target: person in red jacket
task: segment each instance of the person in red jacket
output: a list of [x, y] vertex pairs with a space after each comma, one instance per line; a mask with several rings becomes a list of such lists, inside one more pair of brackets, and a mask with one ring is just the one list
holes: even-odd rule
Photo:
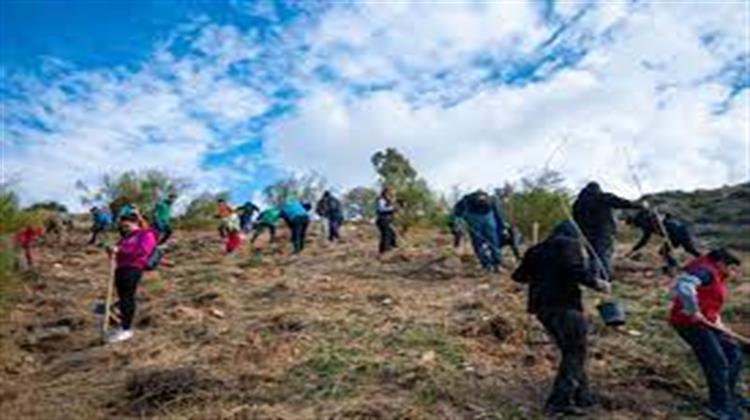
[[735, 341], [719, 330], [724, 328], [721, 319], [721, 312], [728, 296], [727, 282], [736, 275], [735, 268], [740, 265], [740, 260], [723, 247], [693, 260], [686, 266], [683, 273], [677, 277], [673, 292], [673, 298], [669, 318], [669, 323], [694, 352], [702, 368], [709, 390], [709, 413], [713, 418], [731, 420], [742, 419], [741, 407], [746, 407], [746, 402], [739, 394], [738, 385], [742, 364], [741, 349]]
[[28, 225], [14, 235], [14, 241], [16, 245], [23, 250], [26, 262], [27, 268], [33, 267], [33, 260], [32, 249], [35, 241], [43, 235], [43, 231], [40, 227]]

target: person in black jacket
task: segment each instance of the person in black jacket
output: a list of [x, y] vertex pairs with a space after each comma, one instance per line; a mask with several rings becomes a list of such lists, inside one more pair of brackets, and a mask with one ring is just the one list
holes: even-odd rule
[[667, 235], [668, 242], [663, 243], [659, 251], [665, 262], [665, 271], [670, 271], [675, 269], [679, 264], [672, 254], [671, 250], [681, 247], [687, 252], [696, 257], [701, 255], [695, 244], [695, 239], [690, 230], [689, 225], [685, 221], [673, 216], [669, 213], [665, 213], [660, 224], [658, 219], [659, 215], [655, 212], [644, 209], [636, 213], [625, 218], [626, 223], [632, 226], [639, 228], [642, 232], [642, 236], [636, 244], [628, 254], [628, 257], [632, 257], [648, 243], [652, 235], [664, 236], [664, 229]]
[[572, 222], [566, 221], [556, 226], [552, 234], [542, 242], [530, 248], [525, 254], [520, 265], [512, 276], [515, 281], [529, 285], [528, 312], [534, 314], [554, 340], [562, 355], [553, 389], [545, 404], [545, 410], [549, 415], [566, 414], [581, 414], [580, 409], [594, 405], [585, 370], [587, 324], [584, 316], [580, 284], [608, 294], [611, 286], [608, 282], [595, 278], [592, 271], [587, 269], [580, 239]]
[[331, 242], [341, 239], [339, 232], [340, 227], [343, 221], [343, 215], [341, 202], [328, 191], [325, 191], [323, 195], [316, 205], [316, 213], [320, 216], [326, 218], [328, 222], [328, 240]]
[[573, 217], [593, 249], [587, 248], [591, 262], [590, 269], [595, 271], [596, 276], [611, 280], [611, 261], [614, 248], [614, 239], [616, 232], [616, 224], [613, 213], [613, 209], [642, 209], [640, 205], [610, 193], [603, 192], [597, 182], [590, 182], [579, 194], [573, 206]]
[[393, 217], [397, 209], [393, 200], [391, 191], [389, 187], [384, 187], [375, 204], [377, 217], [376, 224], [380, 232], [379, 252], [382, 254], [398, 246], [397, 241], [396, 233], [392, 226]]

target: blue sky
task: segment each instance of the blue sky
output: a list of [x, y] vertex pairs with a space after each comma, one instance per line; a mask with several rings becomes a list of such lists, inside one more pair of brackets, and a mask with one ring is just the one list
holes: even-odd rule
[[648, 190], [718, 186], [748, 180], [748, 2], [674, 3], [637, 1], [585, 2], [363, 2], [75, 1], [1, 1], [3, 177], [15, 180], [25, 203], [50, 198], [77, 205], [76, 180], [92, 183], [104, 172], [160, 168], [193, 181], [193, 192], [228, 189], [239, 202], [279, 177], [317, 171], [339, 190], [375, 181], [368, 158], [377, 149], [393, 145], [405, 151], [434, 187], [443, 190], [502, 184], [537, 171], [562, 137], [569, 140], [551, 165], [564, 173], [572, 188], [591, 177], [626, 195], [638, 195], [622, 156], [630, 157]]

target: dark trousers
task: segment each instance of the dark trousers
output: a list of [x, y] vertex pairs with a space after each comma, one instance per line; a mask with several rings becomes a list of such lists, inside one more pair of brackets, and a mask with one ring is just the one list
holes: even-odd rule
[[506, 246], [510, 247], [513, 254], [517, 262], [521, 260], [521, 255], [520, 251], [518, 247], [518, 238], [515, 232], [511, 228], [502, 235], [501, 245], [501, 249]]
[[337, 217], [328, 217], [328, 237], [329, 241], [333, 242], [335, 240], [340, 240], [340, 235], [339, 231], [341, 224], [341, 219]]
[[380, 236], [379, 251], [381, 254], [389, 251], [397, 246], [397, 242], [396, 235], [395, 231], [392, 226], [390, 217], [377, 217], [376, 224], [380, 232]]
[[254, 244], [258, 237], [262, 234], [265, 229], [269, 230], [269, 243], [273, 243], [275, 240], [276, 227], [272, 224], [262, 223], [257, 223], [253, 229], [253, 235], [250, 241], [251, 244]]
[[700, 326], [675, 326], [676, 331], [685, 342], [690, 346], [697, 358], [701, 367], [709, 389], [709, 407], [713, 410], [740, 419], [738, 402], [735, 398], [738, 394], [738, 383], [742, 366], [742, 356], [740, 347], [732, 340], [719, 332]]
[[104, 232], [109, 228], [109, 226], [96, 224], [91, 227], [92, 235], [88, 244], [91, 245], [95, 244], [97, 240], [99, 235]]
[[589, 259], [589, 269], [593, 271], [596, 277], [602, 279], [607, 279], [611, 281], [612, 271], [611, 261], [614, 250], [614, 239], [612, 235], [602, 234], [591, 235], [587, 234], [587, 238], [593, 248], [594, 255], [589, 247], [586, 247]]
[[142, 270], [130, 267], [116, 268], [115, 275], [115, 284], [118, 296], [118, 304], [120, 312], [121, 323], [121, 327], [126, 330], [130, 329], [136, 308], [135, 294], [137, 289], [137, 286], [142, 276]]
[[291, 240], [295, 254], [301, 252], [304, 248], [306, 237], [306, 233], [309, 223], [309, 218], [306, 216], [299, 216], [287, 221], [289, 227], [291, 231]]
[[[701, 255], [696, 246], [694, 238], [689, 235], [685, 236], [670, 238], [671, 243], [675, 250], [680, 247], [693, 256], [697, 257]], [[661, 247], [659, 251], [660, 254], [663, 258], [667, 268], [675, 268], [679, 266], [677, 259], [672, 254], [672, 250], [669, 245], [665, 242]]]
[[171, 237], [173, 233], [173, 229], [169, 223], [160, 223], [158, 222], [153, 225], [155, 229], [159, 234], [159, 240], [158, 244], [160, 245], [166, 243]]
[[495, 224], [484, 222], [473, 223], [469, 222], [469, 232], [474, 252], [483, 268], [488, 269], [498, 268], [500, 264], [500, 243]]
[[240, 228], [243, 233], [248, 233], [250, 230], [252, 226], [252, 215], [248, 214], [242, 214], [239, 216], [240, 222]]
[[561, 351], [562, 355], [557, 374], [554, 382], [553, 389], [546, 402], [548, 408], [566, 407], [583, 404], [591, 399], [588, 380], [585, 370], [585, 364], [587, 348], [586, 338], [587, 334], [587, 324], [582, 312], [574, 309], [566, 310], [548, 310], [537, 315], [538, 318]]

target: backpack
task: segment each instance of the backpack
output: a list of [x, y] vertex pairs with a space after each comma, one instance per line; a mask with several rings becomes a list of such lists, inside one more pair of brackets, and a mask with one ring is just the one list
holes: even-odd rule
[[147, 263], [144, 269], [146, 271], [152, 271], [158, 268], [165, 253], [162, 247], [158, 246], [154, 248], [154, 249], [150, 255], [149, 255]]

